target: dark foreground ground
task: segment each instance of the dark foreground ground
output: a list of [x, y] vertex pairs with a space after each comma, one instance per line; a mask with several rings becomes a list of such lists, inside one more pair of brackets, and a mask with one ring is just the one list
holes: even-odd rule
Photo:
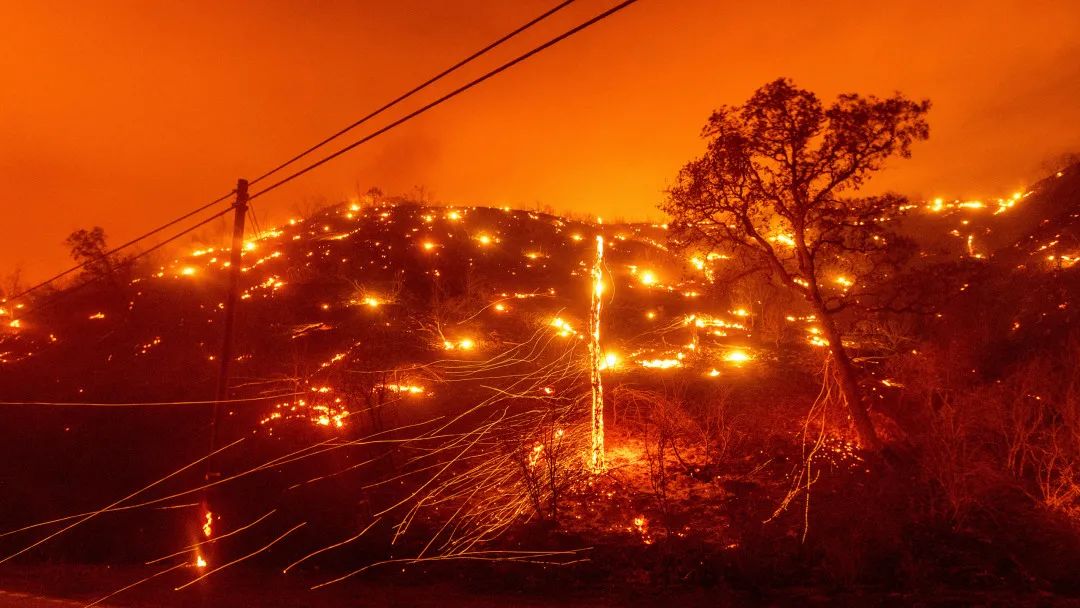
[[[849, 592], [838, 594], [803, 588], [788, 589], [769, 595], [737, 595], [681, 590], [645, 590], [628, 588], [599, 588], [567, 592], [554, 587], [544, 595], [533, 590], [528, 593], [485, 592], [477, 581], [448, 582], [411, 578], [349, 581], [331, 588], [310, 591], [316, 579], [239, 569], [229, 574], [222, 572], [215, 580], [180, 591], [172, 591], [173, 586], [186, 579], [165, 580], [165, 575], [94, 605], [115, 608], [164, 608], [198, 606], [290, 608], [297, 607], [324, 608], [354, 606], [478, 607], [605, 606], [796, 606], [1080, 606], [1080, 601], [1043, 594], [974, 593], [945, 591], [929, 595], [909, 595], [901, 593]], [[63, 608], [87, 605], [156, 571], [134, 567], [78, 566], [43, 566], [10, 566], [0, 570], [0, 608]]]
[[[451, 582], [426, 580], [422, 577], [373, 581], [360, 579], [312, 592], [310, 586], [324, 579], [238, 569], [230, 574], [222, 572], [217, 580], [208, 580], [181, 591], [173, 591], [173, 586], [188, 579], [181, 576], [169, 581], [163, 576], [110, 598], [96, 606], [119, 608], [214, 606], [232, 607], [257, 606], [269, 608], [371, 606], [459, 607], [464, 606], [508, 608], [514, 606], [602, 606], [653, 605], [669, 600], [677, 601], [681, 606], [714, 605], [723, 598], [708, 597], [703, 594], [645, 595], [599, 589], [568, 594], [553, 588], [548, 597], [503, 592], [485, 592], [476, 581]], [[4, 568], [0, 573], [0, 608], [17, 607], [22, 608], [84, 606], [155, 572], [150, 568], [90, 566], [35, 566]]]

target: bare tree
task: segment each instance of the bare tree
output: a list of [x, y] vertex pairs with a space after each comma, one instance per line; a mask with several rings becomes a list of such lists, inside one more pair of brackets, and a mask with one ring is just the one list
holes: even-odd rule
[[684, 166], [661, 209], [672, 216], [672, 241], [728, 252], [743, 259], [802, 297], [815, 313], [837, 369], [842, 391], [862, 446], [876, 450], [879, 441], [861, 396], [854, 369], [834, 317], [850, 300], [850, 289], [880, 270], [875, 261], [889, 248], [880, 223], [900, 212], [906, 201], [897, 195], [854, 197], [859, 189], [892, 156], [910, 157], [911, 143], [928, 138], [928, 101], [913, 102], [898, 94], [886, 99], [844, 93], [828, 108], [810, 91], [799, 89], [788, 79], [778, 79], [760, 88], [744, 105], [715, 110], [702, 133], [708, 140], [707, 153]]
[[369, 204], [377, 204], [382, 202], [385, 198], [384, 192], [378, 186], [372, 186], [365, 192], [364, 197], [365, 201]]
[[17, 294], [23, 291], [24, 287], [23, 282], [23, 270], [20, 264], [7, 274], [0, 282], [0, 302], [4, 301], [4, 298]]
[[106, 234], [101, 227], [96, 226], [90, 229], [80, 229], [73, 232], [63, 242], [69, 249], [71, 257], [77, 262], [84, 265], [83, 274], [93, 280], [100, 280], [106, 282], [118, 308], [124, 306], [124, 284], [126, 280], [126, 273], [130, 271], [131, 259], [109, 252]]

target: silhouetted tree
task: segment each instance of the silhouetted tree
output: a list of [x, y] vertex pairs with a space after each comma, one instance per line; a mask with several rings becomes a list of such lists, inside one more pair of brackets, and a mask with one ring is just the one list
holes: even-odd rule
[[17, 266], [5, 276], [0, 284], [0, 303], [6, 297], [19, 293], [23, 290], [23, 271], [21, 266]]
[[125, 284], [130, 278], [132, 258], [110, 254], [105, 232], [102, 227], [96, 226], [89, 230], [83, 229], [70, 233], [64, 243], [68, 247], [72, 259], [84, 265], [82, 273], [87, 279], [104, 285], [106, 294], [118, 310], [124, 308], [125, 298]]
[[865, 275], [878, 269], [878, 254], [887, 252], [889, 239], [884, 236], [879, 224], [900, 211], [906, 200], [896, 195], [858, 197], [852, 196], [892, 156], [910, 157], [911, 143], [928, 138], [928, 101], [911, 101], [898, 94], [886, 99], [844, 94], [826, 108], [812, 92], [798, 88], [788, 79], [778, 79], [760, 88], [744, 105], [715, 110], [702, 133], [708, 140], [707, 153], [684, 166], [661, 209], [673, 216], [672, 235], [674, 242], [727, 251], [759, 266], [762, 271], [803, 298], [816, 314], [838, 374], [840, 386], [862, 446], [876, 449], [878, 439], [861, 395], [852, 364], [833, 316], [846, 305], [846, 295]]
[[112, 275], [114, 270], [114, 263], [107, 254], [106, 234], [101, 227], [95, 226], [89, 230], [85, 229], [80, 229], [73, 232], [66, 238], [64, 243], [69, 249], [71, 257], [78, 263], [85, 264], [84, 271], [88, 274], [96, 276], [107, 277]]
[[378, 186], [371, 186], [365, 193], [364, 197], [369, 204], [377, 204], [383, 201], [384, 197], [384, 192]]

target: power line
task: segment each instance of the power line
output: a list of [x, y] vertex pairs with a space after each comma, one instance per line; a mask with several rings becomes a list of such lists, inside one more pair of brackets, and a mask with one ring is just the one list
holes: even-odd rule
[[138, 242], [156, 234], [215, 205], [220, 203], [234, 194], [234, 190], [195, 209], [117, 247], [105, 252], [99, 257], [88, 260], [55, 275], [3, 300], [10, 302], [29, 294], [91, 264], [116, 253]]
[[497, 47], [552, 15], [574, 2], [576, 0], [564, 0], [564, 1], [456, 63], [347, 126], [322, 140], [281, 164], [250, 181], [251, 186], [255, 184], [295, 162], [394, 106]]
[[[299, 160], [359, 126], [412, 96], [482, 56], [559, 11], [564, 9], [575, 0], [565, 0], [546, 11], [475, 52], [397, 97], [337, 132], [323, 139], [314, 145], [252, 180], [253, 185]], [[125, 249], [158, 233], [229, 198], [236, 190], [232, 190], [224, 195], [168, 222], [104, 253], [101, 257], [107, 257], [118, 253]], [[30, 294], [92, 264], [100, 258], [94, 258], [60, 272], [3, 300], [12, 301]]]
[[270, 400], [306, 394], [306, 392], [301, 391], [274, 395], [230, 399], [219, 401], [183, 401], [161, 402], [137, 402], [115, 403], [87, 402], [56, 402], [26, 401], [0, 402], [0, 406], [47, 406], [70, 407], [117, 408], [126, 408], [150, 406], [173, 406], [212, 405], [218, 403], [238, 403]]
[[[576, 0], [564, 0], [564, 1], [442, 71], [354, 122], [259, 176], [249, 183], [254, 184], [277, 172], [403, 101], [499, 46], [569, 5]], [[235, 189], [221, 197], [104, 253], [101, 257], [106, 257], [114, 254], [210, 207], [223, 201], [234, 194]], [[22, 291], [7, 298], [6, 301], [14, 301], [87, 266], [101, 258], [95, 258], [67, 269]]]
[[[626, 0], [619, 4], [462, 86], [365, 137], [276, 182], [252, 195], [251, 200], [271, 191], [437, 106], [600, 21], [638, 1]], [[254, 184], [277, 172], [450, 74], [571, 4], [575, 0], [565, 0], [559, 4], [458, 62], [360, 119], [251, 181]], [[174, 225], [222, 202], [236, 193], [232, 190], [224, 195], [103, 253], [101, 257], [88, 260], [63, 271], [3, 300], [11, 302], [30, 294], [103, 258], [113, 255]], [[228, 209], [212, 216], [190, 228], [124, 261], [129, 263], [144, 256], [187, 233], [227, 213]], [[95, 281], [97, 277], [55, 294], [22, 314], [42, 308], [61, 295], [75, 291]]]
[[260, 226], [254, 211], [253, 207], [249, 206], [247, 213], [249, 219], [252, 225], [255, 235], [256, 240], [262, 239], [262, 230]]
[[[156, 244], [124, 261], [124, 265], [130, 265], [135, 261], [163, 247], [169, 243], [203, 226], [232, 211], [232, 206], [221, 211], [174, 235], [163, 241]], [[44, 300], [36, 302], [34, 306], [21, 312], [22, 315], [42, 309], [50, 305], [61, 297], [74, 292], [101, 279], [105, 275], [97, 275], [81, 283], [58, 292], [49, 296]], [[173, 220], [169, 225], [172, 225], [181, 220]], [[189, 213], [186, 217], [191, 217]]]
[[443, 103], [522, 62], [556, 44], [637, 2], [637, 0], [625, 0], [611, 8], [500, 66], [393, 122], [304, 168], [252, 194], [248, 200], [253, 200], [299, 177], [390, 130]]

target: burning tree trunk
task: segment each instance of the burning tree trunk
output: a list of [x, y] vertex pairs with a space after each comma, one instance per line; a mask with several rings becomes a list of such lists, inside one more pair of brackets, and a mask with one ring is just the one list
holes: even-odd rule
[[[794, 229], [795, 257], [799, 274], [807, 279], [804, 290], [806, 299], [816, 313], [833, 362], [835, 366], [841, 392], [856, 430], [860, 444], [867, 449], [877, 450], [880, 446], [876, 432], [871, 421], [856, 378], [854, 367], [843, 343], [841, 334], [837, 328], [833, 315], [835, 311], [831, 310], [822, 296], [818, 270], [814, 255], [807, 246], [807, 237], [805, 224], [796, 221]], [[799, 285], [792, 280], [791, 285]]]
[[828, 344], [830, 355], [835, 367], [842, 395], [853, 423], [861, 445], [865, 448], [876, 450], [881, 446], [862, 396], [853, 365], [830, 313], [818, 296], [816, 301], [811, 302], [819, 319], [823, 335]]
[[599, 341], [600, 335], [601, 296], [603, 291], [602, 262], [603, 256], [603, 237], [599, 234], [596, 238], [596, 257], [591, 273], [592, 280], [590, 318], [590, 341], [589, 350], [590, 354], [591, 406], [591, 448], [590, 463], [593, 473], [600, 473], [605, 470], [604, 419], [603, 394], [601, 372], [602, 354]]

